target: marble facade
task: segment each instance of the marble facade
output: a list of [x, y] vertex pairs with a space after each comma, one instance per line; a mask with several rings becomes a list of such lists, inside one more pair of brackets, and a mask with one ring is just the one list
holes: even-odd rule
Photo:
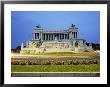
[[58, 31], [46, 31], [39, 26], [40, 25], [36, 26], [35, 30], [34, 28], [33, 36], [34, 36], [32, 40], [27, 41], [27, 43], [25, 47], [24, 46], [22, 42], [21, 49], [20, 53], [46, 53], [51, 52], [49, 53], [54, 52], [78, 52], [89, 51], [93, 51], [91, 44], [90, 43], [88, 47], [86, 44], [86, 40], [83, 39], [79, 37], [79, 35], [78, 28], [74, 27], [76, 26], [72, 24], [71, 27], [66, 30]]

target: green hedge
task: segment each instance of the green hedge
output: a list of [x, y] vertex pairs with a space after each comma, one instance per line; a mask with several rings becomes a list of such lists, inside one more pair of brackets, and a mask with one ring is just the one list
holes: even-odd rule
[[11, 64], [14, 65], [86, 65], [95, 64], [99, 64], [100, 63], [99, 60], [69, 60], [63, 61], [59, 60], [61, 61], [55, 60], [51, 60], [53, 61], [12, 61]]

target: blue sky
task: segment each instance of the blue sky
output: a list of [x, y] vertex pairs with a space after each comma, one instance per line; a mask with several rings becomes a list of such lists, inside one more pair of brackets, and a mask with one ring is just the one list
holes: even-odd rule
[[21, 45], [22, 42], [25, 42], [33, 38], [33, 34], [32, 33], [35, 28], [36, 25], [40, 24], [43, 29], [46, 30], [62, 30], [67, 29], [73, 24], [78, 28], [80, 35], [80, 37], [84, 39], [88, 42], [96, 43], [100, 43], [100, 12], [98, 11], [12, 11], [11, 14], [11, 46], [12, 48], [16, 48], [16, 46]]

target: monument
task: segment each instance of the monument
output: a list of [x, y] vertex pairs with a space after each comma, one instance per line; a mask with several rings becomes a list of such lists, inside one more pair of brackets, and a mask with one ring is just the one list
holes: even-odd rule
[[33, 32], [33, 36], [34, 36], [32, 40], [27, 41], [27, 43], [25, 47], [22, 42], [21, 46], [21, 49], [20, 53], [45, 53], [60, 52], [80, 52], [89, 51], [93, 51], [92, 46], [90, 43], [88, 47], [86, 44], [86, 40], [83, 39], [79, 37], [79, 35], [78, 28], [74, 25], [72, 23], [71, 28], [70, 26], [67, 30], [51, 31], [46, 31], [43, 29], [42, 29], [40, 25], [36, 26], [36, 27]]

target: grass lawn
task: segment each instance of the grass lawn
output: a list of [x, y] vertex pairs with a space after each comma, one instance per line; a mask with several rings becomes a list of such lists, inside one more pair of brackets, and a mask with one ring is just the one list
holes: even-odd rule
[[91, 57], [100, 57], [100, 53], [96, 52], [84, 52], [80, 53], [46, 53], [42, 54], [44, 53], [38, 54], [22, 54], [12, 53], [12, 58], [56, 58], [69, 57], [88, 57], [86, 58]]
[[100, 70], [100, 65], [98, 64], [93, 64], [89, 65], [12, 65], [11, 68], [11, 72], [99, 72]]

